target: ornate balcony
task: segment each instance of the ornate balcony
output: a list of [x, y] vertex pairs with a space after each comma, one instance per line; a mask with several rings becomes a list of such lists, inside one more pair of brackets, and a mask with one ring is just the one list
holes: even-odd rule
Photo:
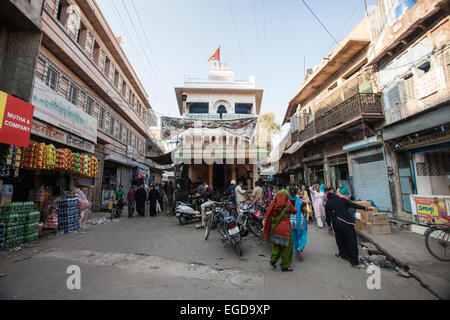
[[292, 135], [293, 138], [299, 136], [297, 141], [304, 142], [315, 139], [326, 134], [346, 129], [364, 121], [367, 122], [379, 121], [384, 119], [383, 110], [383, 106], [381, 100], [381, 95], [377, 94], [356, 94], [335, 107], [320, 115], [316, 115], [316, 119], [306, 125], [304, 130], [298, 131], [298, 135]]

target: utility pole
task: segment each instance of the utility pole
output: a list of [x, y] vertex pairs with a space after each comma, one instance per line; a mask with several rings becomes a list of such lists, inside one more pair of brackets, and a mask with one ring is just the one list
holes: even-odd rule
[[367, 17], [368, 16], [367, 5], [367, 1], [365, 0], [363, 0], [365, 8], [365, 16]]

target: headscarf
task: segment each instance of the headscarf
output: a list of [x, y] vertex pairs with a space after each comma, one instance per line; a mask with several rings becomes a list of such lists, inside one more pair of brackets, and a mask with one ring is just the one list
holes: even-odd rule
[[[270, 205], [265, 216], [265, 223], [262, 235], [262, 239], [268, 239], [270, 233], [273, 232], [275, 225], [272, 226], [272, 218], [280, 217], [279, 216], [281, 213], [283, 216], [285, 211], [286, 213], [286, 209], [290, 207], [291, 203], [289, 199], [289, 194], [287, 190], [283, 189], [278, 192], [276, 196], [274, 201]], [[274, 217], [274, 215], [275, 214], [278, 216]]]
[[320, 192], [326, 193], [325, 192], [325, 186], [323, 183], [320, 187]]
[[342, 188], [339, 188], [338, 192], [342, 195], [347, 196], [349, 196], [350, 195], [348, 189], [344, 186], [346, 185], [342, 184]]

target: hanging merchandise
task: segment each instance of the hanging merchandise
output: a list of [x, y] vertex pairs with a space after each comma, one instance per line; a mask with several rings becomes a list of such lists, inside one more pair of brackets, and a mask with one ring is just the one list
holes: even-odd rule
[[89, 156], [87, 155], [81, 155], [81, 175], [87, 177], [89, 176]]
[[79, 153], [75, 153], [71, 154], [73, 155], [72, 159], [73, 159], [71, 167], [69, 172], [72, 174], [76, 174], [77, 175], [81, 174], [81, 158]]
[[0, 178], [6, 177], [10, 177], [12, 176], [17, 177], [19, 173], [20, 163], [22, 155], [22, 148], [10, 145], [2, 145], [0, 152]]
[[14, 203], [6, 203], [0, 214], [0, 222], [5, 226], [3, 247], [5, 250], [9, 250], [37, 241], [38, 236], [40, 213], [34, 209], [34, 202], [16, 202]]
[[68, 149], [57, 149], [56, 152], [56, 169], [62, 170], [69, 171], [72, 165], [73, 159], [72, 151]]
[[51, 144], [52, 145], [46, 145], [45, 148], [46, 149], [44, 165], [44, 169], [49, 170], [51, 170], [55, 168], [56, 164], [56, 150], [55, 146]]
[[92, 178], [96, 178], [98, 174], [98, 159], [97, 159], [94, 157], [89, 157], [88, 173], [88, 177]]

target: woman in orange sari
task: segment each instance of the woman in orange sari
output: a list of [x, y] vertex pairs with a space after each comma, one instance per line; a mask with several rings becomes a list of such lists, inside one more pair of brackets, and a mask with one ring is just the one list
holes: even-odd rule
[[272, 251], [270, 263], [273, 267], [276, 267], [276, 263], [281, 259], [281, 271], [294, 271], [291, 267], [293, 256], [293, 241], [291, 233], [290, 215], [298, 212], [289, 199], [289, 193], [285, 190], [281, 190], [276, 196], [274, 201], [269, 206], [266, 213], [264, 221], [264, 227], [262, 235], [262, 239], [272, 242]]

